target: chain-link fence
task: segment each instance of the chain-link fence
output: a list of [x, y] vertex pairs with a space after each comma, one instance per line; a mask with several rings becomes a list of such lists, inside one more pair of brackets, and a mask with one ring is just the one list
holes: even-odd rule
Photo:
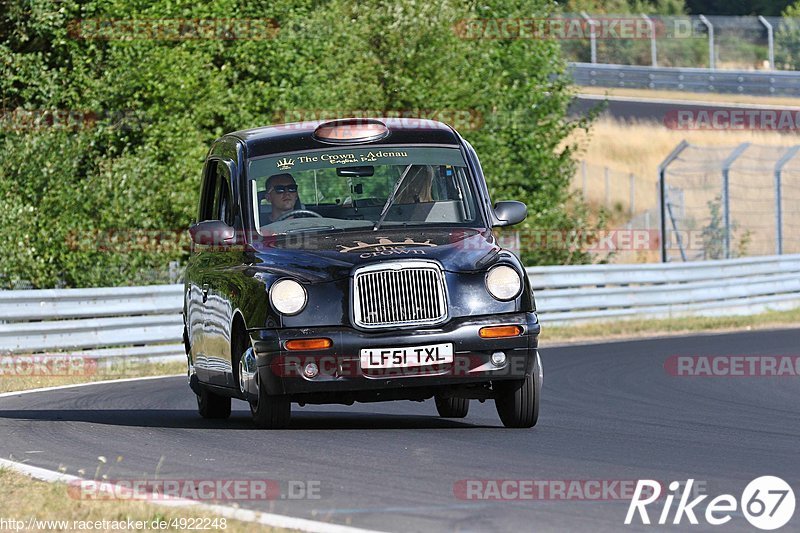
[[737, 146], [721, 147], [695, 146], [684, 141], [667, 157], [660, 170], [662, 245], [662, 260], [667, 261], [692, 261], [800, 252], [800, 146], [787, 147], [765, 146], [744, 143]]
[[[643, 176], [604, 165], [599, 165], [583, 160], [578, 163], [571, 185], [572, 190], [581, 193], [583, 200], [597, 210], [604, 209], [606, 214], [606, 232], [643, 232], [648, 235], [655, 235], [659, 229], [658, 183], [654, 176]], [[653, 242], [643, 246], [617, 246], [610, 249], [589, 246], [589, 251], [597, 261], [609, 260], [617, 263], [646, 262], [656, 262], [660, 260], [659, 249]]]
[[572, 62], [651, 66], [759, 70], [800, 70], [800, 19], [784, 17], [668, 16], [569, 14], [564, 16], [568, 21], [582, 21], [583, 32], [565, 32], [561, 44], [565, 57]]
[[[584, 160], [579, 163], [572, 184], [573, 190], [579, 190], [586, 201], [594, 205], [603, 207], [617, 218], [631, 220], [657, 206], [656, 195], [656, 185], [654, 179], [647, 179], [632, 173], [610, 167], [593, 164]], [[655, 219], [652, 225], [656, 225]]]

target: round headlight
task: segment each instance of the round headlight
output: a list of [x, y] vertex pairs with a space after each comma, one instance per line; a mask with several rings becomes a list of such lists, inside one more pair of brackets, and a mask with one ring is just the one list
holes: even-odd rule
[[270, 300], [273, 307], [279, 312], [285, 315], [294, 315], [302, 311], [307, 302], [307, 294], [304, 288], [296, 281], [289, 279], [282, 279], [273, 284], [269, 292]]
[[486, 276], [486, 286], [491, 295], [495, 298], [502, 301], [507, 301], [515, 298], [520, 293], [522, 286], [522, 281], [518, 272], [512, 267], [505, 265], [499, 265], [489, 270]]

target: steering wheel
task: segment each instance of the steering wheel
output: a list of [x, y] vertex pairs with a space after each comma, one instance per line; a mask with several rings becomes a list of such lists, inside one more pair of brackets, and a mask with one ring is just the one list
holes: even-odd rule
[[295, 209], [287, 212], [277, 218], [274, 222], [283, 221], [290, 217], [295, 216], [305, 216], [310, 217], [325, 218], [317, 212], [305, 209]]

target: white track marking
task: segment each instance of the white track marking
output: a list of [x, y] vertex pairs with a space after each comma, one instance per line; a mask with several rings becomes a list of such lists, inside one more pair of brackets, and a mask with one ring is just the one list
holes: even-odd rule
[[[369, 530], [264, 512], [244, 509], [224, 505], [210, 504], [182, 498], [167, 498], [148, 500], [152, 504], [174, 508], [189, 507], [232, 519], [280, 528], [318, 533], [378, 533], [374, 530]], [[5, 459], [0, 458], [0, 468], [6, 468], [38, 480], [49, 482], [73, 483], [87, 480], [79, 477]], [[83, 387], [95, 385], [121, 383], [177, 377], [183, 374], [178, 375], [134, 378], [93, 382], [11, 392], [0, 394], [0, 398]], [[111, 483], [99, 483], [99, 490], [113, 495], [125, 488], [117, 488]]]
[[185, 376], [185, 374], [173, 374], [175, 375], [141, 377], [110, 380], [89, 382], [65, 385], [15, 391], [0, 393], [0, 398], [11, 397], [41, 392], [45, 392], [70, 389], [98, 385], [130, 382], [170, 378]]

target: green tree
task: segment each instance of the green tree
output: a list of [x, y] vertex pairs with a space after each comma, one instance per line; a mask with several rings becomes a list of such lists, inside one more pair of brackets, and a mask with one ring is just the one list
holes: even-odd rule
[[[558, 42], [534, 40], [466, 39], [456, 31], [458, 21], [474, 18], [546, 16], [552, 5], [547, 0], [425, 3], [414, 0], [353, 2], [344, 0], [224, 0], [210, 4], [178, 0], [9, 0], [0, 15], [0, 105], [4, 110], [0, 139], [0, 225], [6, 238], [0, 241], [0, 273], [7, 276], [6, 283], [24, 279], [39, 287], [128, 284], [146, 281], [141, 274], [185, 257], [186, 252], [172, 235], [185, 229], [195, 216], [202, 160], [210, 142], [226, 132], [267, 124], [291, 113], [320, 110], [464, 110], [482, 118], [481, 127], [463, 132], [482, 158], [493, 199], [521, 199], [529, 204], [530, 214], [524, 229], [587, 230], [586, 210], [568, 192], [569, 177], [573, 174], [572, 149], [564, 140], [578, 124], [565, 121], [570, 95]], [[280, 27], [274, 38], [242, 40], [208, 39], [90, 39], [76, 35], [76, 21], [177, 19], [275, 19]], [[527, 248], [522, 255], [529, 264], [585, 262], [589, 257], [581, 251]], [[70, 110], [72, 118], [56, 126], [20, 124], [25, 109], [41, 118], [40, 110]]]
[[787, 7], [782, 14], [783, 18], [775, 33], [775, 62], [777, 68], [787, 70], [797, 70], [800, 66], [800, 1]]

